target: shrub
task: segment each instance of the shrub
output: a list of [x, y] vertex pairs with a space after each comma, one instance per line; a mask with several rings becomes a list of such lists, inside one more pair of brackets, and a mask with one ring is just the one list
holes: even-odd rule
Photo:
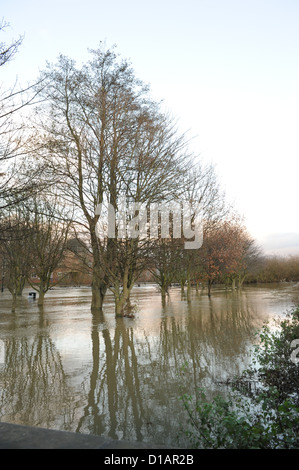
[[219, 395], [208, 401], [204, 390], [199, 390], [196, 399], [185, 393], [181, 398], [190, 418], [191, 429], [186, 432], [192, 446], [199, 448], [263, 448], [267, 449], [284, 448], [299, 448], [299, 364], [294, 358], [294, 340], [299, 340], [299, 306], [282, 320], [276, 322], [275, 327], [265, 324], [259, 334], [260, 343], [253, 350], [251, 366], [240, 376], [230, 381], [230, 388], [227, 399]]

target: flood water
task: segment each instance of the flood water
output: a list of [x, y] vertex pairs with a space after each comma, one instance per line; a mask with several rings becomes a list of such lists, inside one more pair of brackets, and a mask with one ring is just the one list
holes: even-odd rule
[[254, 334], [264, 321], [283, 315], [299, 300], [299, 284], [286, 284], [245, 287], [239, 292], [231, 292], [224, 289], [215, 289], [210, 300], [205, 291], [200, 293], [192, 292], [192, 299], [189, 303], [181, 294], [180, 289], [172, 288], [166, 306], [162, 306], [160, 294], [154, 285], [134, 287], [132, 299], [136, 304], [135, 318], [115, 318], [112, 295], [107, 296], [102, 314], [95, 317], [90, 312], [91, 293], [89, 288], [56, 288], [47, 293], [44, 309], [39, 309], [36, 302], [29, 297], [26, 289], [15, 311], [11, 312], [11, 298], [7, 290], [0, 294], [0, 344], [2, 348], [2, 359], [0, 363], [0, 421], [107, 436], [117, 439], [137, 440], [173, 447], [189, 447], [182, 431], [188, 428], [188, 418], [180, 400], [182, 393], [194, 394], [197, 387], [205, 387], [211, 395], [224, 387], [219, 383], [241, 372], [248, 363], [250, 349], [256, 339]]

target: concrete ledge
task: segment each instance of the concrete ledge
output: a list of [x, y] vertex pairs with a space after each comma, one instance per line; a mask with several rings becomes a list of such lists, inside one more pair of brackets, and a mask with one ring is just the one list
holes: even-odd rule
[[82, 434], [71, 432], [60, 431], [14, 424], [0, 422], [0, 449], [163, 449], [163, 447], [148, 444], [141, 442], [134, 442], [118, 440], [114, 440], [109, 438], [99, 436]]

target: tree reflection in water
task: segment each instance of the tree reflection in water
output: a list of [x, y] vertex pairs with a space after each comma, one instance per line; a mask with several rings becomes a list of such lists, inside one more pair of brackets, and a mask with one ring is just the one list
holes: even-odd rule
[[105, 434], [114, 439], [120, 438], [142, 440], [143, 436], [141, 429], [144, 421], [143, 397], [141, 393], [139, 370], [135, 349], [133, 328], [127, 326], [124, 319], [117, 317], [115, 326], [113, 340], [110, 330], [106, 328], [98, 328], [104, 321], [103, 314], [93, 315], [92, 334], [92, 370], [90, 376], [90, 387], [84, 412], [78, 423], [77, 432], [89, 432], [95, 434]]
[[[239, 372], [246, 362], [247, 350], [251, 343], [249, 339], [252, 331], [252, 323], [253, 315], [245, 300], [231, 305], [231, 301], [219, 309], [214, 309], [213, 300], [209, 300], [207, 308], [200, 311], [197, 304], [186, 303], [184, 315], [176, 314], [177, 305], [169, 301], [160, 320], [159, 334], [150, 335], [146, 329], [135, 329], [134, 322], [120, 318], [116, 318], [114, 328], [105, 327], [105, 314], [93, 318], [92, 335], [93, 366], [89, 379], [89, 391], [85, 408], [77, 427], [77, 431], [99, 434], [104, 434], [117, 439], [134, 439], [175, 445], [181, 426], [187, 420], [178, 398], [184, 390], [184, 384], [188, 384], [188, 393], [193, 392], [198, 386], [207, 386], [217, 388], [217, 383], [226, 374]], [[184, 376], [180, 373], [184, 368]]]
[[[209, 298], [200, 294], [194, 294], [191, 302], [182, 301], [179, 289], [171, 293], [163, 306], [158, 294], [143, 294], [136, 319], [115, 318], [109, 305], [101, 312], [90, 314], [88, 303], [75, 313], [75, 302], [71, 298], [59, 306], [59, 302], [46, 304], [45, 309], [38, 312], [30, 306], [23, 311], [0, 316], [1, 335], [4, 339], [6, 352], [5, 363], [0, 369], [0, 416], [2, 421], [108, 436], [117, 439], [142, 440], [148, 442], [174, 446], [187, 444], [183, 439], [177, 440], [181, 430], [187, 427], [187, 417], [179, 398], [182, 393], [194, 394], [197, 387], [205, 387], [213, 394], [221, 389], [220, 382], [240, 372], [246, 366], [254, 332], [269, 313], [261, 295], [260, 303], [256, 302], [250, 289], [237, 293], [220, 293]], [[62, 349], [59, 335], [72, 343], [72, 351]], [[76, 337], [83, 329], [87, 334], [85, 342], [76, 341]], [[64, 325], [72, 325], [69, 332]], [[69, 360], [75, 350], [77, 354]]]
[[[5, 362], [0, 375], [0, 411], [1, 421], [59, 429], [61, 425], [66, 429], [70, 429], [73, 417], [71, 394], [64, 371], [60, 355], [45, 328], [43, 312], [41, 308], [39, 318], [37, 333], [28, 337], [25, 332], [23, 336], [19, 334], [17, 328], [14, 336], [10, 336], [5, 339]], [[12, 316], [12, 323], [17, 322], [17, 313]], [[57, 410], [63, 410], [59, 413], [60, 418], [57, 422]]]

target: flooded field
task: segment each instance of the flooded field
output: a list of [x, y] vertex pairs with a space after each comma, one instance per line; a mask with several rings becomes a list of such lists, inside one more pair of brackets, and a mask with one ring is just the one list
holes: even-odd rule
[[108, 294], [102, 314], [92, 315], [90, 309], [91, 292], [89, 288], [55, 288], [48, 293], [42, 310], [25, 290], [15, 311], [11, 312], [11, 297], [7, 291], [0, 293], [0, 341], [1, 345], [0, 378], [0, 421], [107, 436], [117, 439], [138, 440], [170, 446], [189, 446], [182, 433], [188, 426], [188, 418], [180, 400], [183, 392], [194, 394], [196, 387], [205, 387], [211, 395], [221, 389], [220, 382], [242, 371], [248, 363], [250, 350], [255, 340], [254, 334], [264, 321], [283, 315], [299, 300], [299, 284], [286, 284], [245, 287], [239, 293], [216, 288], [210, 300], [205, 291], [193, 294], [190, 303], [181, 295], [180, 289], [172, 288], [166, 306], [162, 306], [160, 294], [152, 284], [133, 288], [132, 301], [137, 304], [135, 318], [115, 318], [113, 298]]

